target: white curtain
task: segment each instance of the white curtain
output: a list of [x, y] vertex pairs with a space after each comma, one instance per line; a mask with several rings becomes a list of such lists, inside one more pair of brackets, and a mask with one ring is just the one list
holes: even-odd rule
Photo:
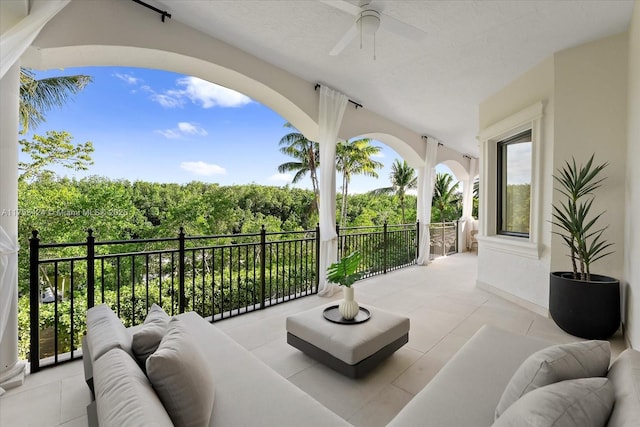
[[336, 145], [339, 130], [348, 100], [346, 96], [325, 86], [321, 86], [320, 90], [319, 111], [319, 149], [320, 153], [319, 184], [320, 201], [319, 210], [320, 233], [319, 276], [319, 286], [318, 295], [328, 297], [332, 295], [336, 286], [326, 281], [326, 270], [329, 265], [337, 260], [337, 236], [335, 228], [336, 220], [336, 167], [335, 163]]
[[438, 141], [428, 136], [427, 140], [425, 161], [422, 167], [418, 171], [418, 219], [420, 223], [420, 240], [417, 263], [419, 265], [427, 265], [429, 261], [430, 243], [430, 235], [429, 228], [431, 220], [431, 215], [432, 199], [436, 174], [435, 170], [438, 146]]
[[13, 304], [17, 305], [17, 282], [18, 248], [16, 243], [12, 242], [5, 230], [0, 225], [0, 343], [2, 343], [8, 323], [8, 317]]
[[52, 18], [70, 2], [70, 0], [37, 0], [31, 2], [31, 10], [27, 16], [0, 36], [0, 78], [4, 77], [7, 71], [13, 66], [32, 43], [43, 28]]
[[469, 247], [470, 237], [470, 233], [473, 228], [474, 220], [472, 216], [473, 206], [473, 185], [474, 179], [477, 173], [477, 158], [471, 158], [469, 165], [469, 178], [463, 182], [463, 197], [462, 204], [463, 202], [462, 216], [460, 220], [460, 225], [462, 228], [462, 233], [466, 247]]

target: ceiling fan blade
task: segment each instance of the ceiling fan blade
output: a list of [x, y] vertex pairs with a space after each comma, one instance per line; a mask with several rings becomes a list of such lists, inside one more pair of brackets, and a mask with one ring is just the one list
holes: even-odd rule
[[361, 8], [348, 2], [344, 0], [318, 0], [321, 2], [336, 9], [340, 10], [354, 16], [358, 16], [361, 12]]
[[349, 29], [343, 36], [336, 44], [332, 49], [329, 54], [332, 56], [336, 56], [356, 37], [358, 33], [356, 25], [354, 23]]
[[426, 38], [427, 34], [422, 30], [404, 22], [398, 20], [390, 16], [385, 14], [381, 19], [381, 27], [385, 30], [410, 40], [417, 41], [421, 41]]

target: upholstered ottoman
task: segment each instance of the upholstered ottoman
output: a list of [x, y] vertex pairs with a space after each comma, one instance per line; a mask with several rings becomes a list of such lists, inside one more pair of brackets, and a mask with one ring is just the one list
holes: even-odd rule
[[371, 306], [366, 306], [372, 316], [365, 322], [354, 324], [342, 324], [334, 323], [324, 318], [323, 311], [334, 303], [290, 316], [286, 320], [287, 342], [313, 358], [335, 370], [349, 377], [356, 378], [363, 376], [398, 349], [408, 342], [409, 318], [381, 310]]

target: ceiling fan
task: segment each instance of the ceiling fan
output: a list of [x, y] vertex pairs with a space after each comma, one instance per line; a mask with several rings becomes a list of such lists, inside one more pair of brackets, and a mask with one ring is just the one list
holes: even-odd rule
[[379, 27], [389, 32], [411, 40], [418, 41], [425, 37], [425, 32], [407, 23], [403, 22], [384, 13], [384, 2], [373, 0], [359, 0], [359, 6], [351, 3], [345, 0], [318, 0], [323, 3], [349, 14], [355, 17], [355, 22], [347, 31], [331, 50], [329, 54], [333, 56], [337, 55], [355, 38], [360, 35], [362, 41], [362, 35], [375, 35]]

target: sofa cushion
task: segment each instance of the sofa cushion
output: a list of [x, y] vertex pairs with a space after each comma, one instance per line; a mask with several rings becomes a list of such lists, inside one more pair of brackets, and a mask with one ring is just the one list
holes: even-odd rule
[[632, 349], [627, 349], [613, 362], [607, 376], [614, 386], [615, 396], [615, 406], [608, 423], [608, 427], [636, 427], [640, 418], [640, 352]]
[[260, 360], [252, 353], [232, 339], [216, 326], [211, 324], [193, 311], [176, 316], [186, 324], [190, 333], [194, 336], [206, 355], [214, 381], [216, 393], [210, 426], [249, 426], [253, 427], [284, 426], [325, 427], [352, 426], [348, 423]]
[[170, 318], [162, 308], [156, 304], [153, 304], [150, 309], [142, 326], [132, 334], [132, 350], [139, 363], [144, 367], [147, 359], [158, 347], [167, 330]]
[[119, 427], [127, 425], [132, 426], [151, 425], [159, 427], [173, 425], [161, 402], [147, 378], [134, 359], [120, 348], [114, 348], [104, 354], [94, 362], [94, 379], [97, 415], [100, 427]]
[[537, 352], [528, 357], [515, 373], [509, 382], [496, 408], [495, 417], [498, 418], [508, 407], [527, 393], [538, 388], [560, 381], [580, 378], [606, 376], [610, 361], [610, 345], [608, 341], [584, 341], [552, 346]]
[[88, 336], [87, 342], [92, 360], [97, 360], [108, 351], [114, 348], [120, 348], [133, 357], [132, 348], [132, 339], [131, 335], [126, 329], [121, 321], [106, 303], [88, 309], [86, 316]]
[[206, 360], [198, 344], [189, 332], [185, 324], [179, 318], [172, 318], [169, 324], [167, 332], [156, 351], [148, 357], [146, 364], [147, 374], [173, 422], [177, 427], [186, 426], [196, 427], [209, 425], [211, 415], [214, 402], [214, 392], [213, 379]]
[[557, 382], [534, 390], [526, 394], [508, 408], [492, 426], [496, 427], [603, 427], [606, 423], [614, 404], [614, 393], [612, 383], [606, 378], [586, 378]]

